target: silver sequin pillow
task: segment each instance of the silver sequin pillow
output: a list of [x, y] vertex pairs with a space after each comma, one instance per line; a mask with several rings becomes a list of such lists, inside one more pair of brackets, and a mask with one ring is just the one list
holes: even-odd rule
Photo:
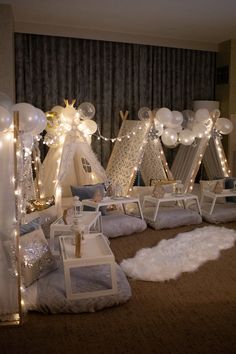
[[27, 287], [40, 278], [53, 271], [57, 268], [57, 263], [51, 252], [47, 241], [41, 228], [35, 230], [20, 237], [20, 243], [21, 269], [23, 280], [25, 287]]

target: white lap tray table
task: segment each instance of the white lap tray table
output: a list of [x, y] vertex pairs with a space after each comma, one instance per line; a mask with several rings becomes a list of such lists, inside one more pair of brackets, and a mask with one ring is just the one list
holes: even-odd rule
[[[236, 192], [234, 192], [230, 190], [227, 191], [227, 190], [221, 193], [215, 193], [208, 191], [204, 190], [206, 191], [203, 191], [200, 204], [202, 204], [201, 205], [203, 209], [204, 199], [206, 198], [210, 198], [212, 201], [210, 206], [210, 210], [208, 211], [210, 215], [213, 213], [217, 199], [221, 199], [224, 197], [234, 197], [236, 196]], [[204, 211], [206, 211], [205, 209]]]
[[166, 197], [161, 198], [157, 198], [152, 196], [145, 196], [144, 199], [142, 207], [144, 213], [146, 205], [149, 203], [153, 204], [155, 206], [154, 208], [153, 221], [155, 221], [157, 217], [159, 209], [159, 207], [161, 203], [172, 202], [183, 203], [184, 208], [187, 208], [187, 202], [191, 201], [195, 201], [199, 213], [201, 216], [201, 210], [199, 202], [197, 195], [189, 194], [173, 194], [173, 195]]
[[[57, 233], [62, 234], [62, 232], [67, 233], [71, 233], [71, 231], [72, 223], [68, 224], [65, 224], [62, 217], [59, 217], [55, 222], [51, 224], [50, 229], [50, 247], [51, 251], [54, 255], [58, 255], [60, 254], [59, 249], [57, 251], [55, 248], [55, 238], [59, 238], [58, 237]], [[87, 229], [87, 231], [89, 231], [93, 228], [96, 232], [102, 232], [101, 218], [101, 214], [100, 212], [96, 212], [90, 211], [92, 212], [83, 211], [79, 219], [81, 225], [85, 226]]]
[[105, 198], [103, 199], [99, 202], [97, 202], [91, 199], [86, 199], [82, 201], [83, 208], [85, 206], [86, 206], [90, 207], [97, 211], [100, 209], [98, 208], [105, 206], [118, 205], [122, 206], [123, 211], [126, 215], [126, 205], [131, 204], [136, 204], [138, 208], [139, 215], [131, 215], [134, 216], [139, 217], [142, 219], [143, 219], [143, 215], [142, 210], [140, 203], [139, 198], [125, 197], [112, 197], [110, 198]]
[[[117, 292], [116, 264], [115, 261], [114, 256], [109, 246], [107, 238], [103, 234], [99, 233], [97, 234], [86, 234], [85, 239], [82, 243], [81, 252], [81, 257], [76, 259], [75, 255], [75, 251], [74, 236], [70, 235], [62, 236], [59, 237], [60, 246], [64, 269], [65, 283], [66, 295], [68, 299], [78, 299], [96, 297], [109, 295], [116, 294]], [[111, 288], [106, 289], [91, 291], [80, 292], [79, 288], [73, 291], [72, 286], [71, 270], [82, 267], [95, 266], [95, 272], [98, 265], [106, 265], [110, 267], [111, 283]], [[101, 278], [101, 285], [103, 281]], [[99, 266], [98, 269], [99, 272]]]

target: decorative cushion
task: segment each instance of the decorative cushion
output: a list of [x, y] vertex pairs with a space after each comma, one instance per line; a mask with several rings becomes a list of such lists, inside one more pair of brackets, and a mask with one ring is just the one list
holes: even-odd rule
[[52, 255], [50, 250], [46, 239], [41, 228], [35, 230], [20, 237], [20, 247], [21, 269], [24, 285], [27, 287], [40, 278], [44, 276], [57, 268], [57, 263]]
[[165, 194], [165, 190], [162, 185], [156, 184], [154, 187], [153, 193], [152, 195], [156, 198], [163, 198]]
[[213, 191], [215, 192], [213, 193], [219, 194], [223, 192], [224, 186], [224, 180], [220, 180], [219, 182], [218, 180], [215, 186]]
[[20, 235], [23, 235], [33, 231], [39, 228], [40, 226], [40, 217], [38, 217], [34, 219], [29, 222], [30, 223], [22, 224], [20, 226]]
[[218, 182], [222, 180], [200, 180], [201, 193], [205, 190], [207, 191], [214, 192], [215, 187], [217, 183]]
[[[93, 297], [85, 299], [69, 300], [66, 298], [65, 289], [64, 273], [62, 264], [61, 262], [59, 268], [38, 281], [26, 289], [24, 301], [25, 299], [27, 310], [37, 311], [45, 313], [73, 313], [94, 312], [108, 307], [117, 306], [128, 301], [131, 296], [131, 289], [128, 281], [123, 271], [120, 266], [116, 264], [118, 290], [117, 294], [97, 297]], [[100, 290], [101, 284], [108, 288], [110, 285], [110, 272], [107, 266], [101, 265], [103, 266], [99, 266], [99, 271], [97, 271], [92, 267], [83, 267], [83, 277], [75, 274], [75, 284], [77, 279], [81, 291]]]
[[202, 222], [202, 217], [198, 212], [191, 209], [185, 209], [177, 206], [173, 207], [167, 207], [163, 206], [165, 207], [160, 207], [155, 221], [153, 221], [154, 209], [153, 207], [145, 208], [145, 219], [148, 225], [157, 230], [162, 229], [166, 229], [173, 228], [186, 225], [199, 224]]
[[112, 238], [125, 235], [129, 235], [135, 233], [141, 232], [145, 230], [147, 226], [146, 222], [142, 219], [134, 216], [132, 216], [121, 214], [114, 214], [116, 213], [108, 215], [102, 216], [103, 233], [107, 236], [107, 237]]
[[[93, 185], [86, 185], [75, 187], [76, 186], [71, 186], [71, 191], [73, 196], [77, 196], [79, 197], [81, 201], [85, 199], [91, 199], [96, 198], [96, 193], [97, 195], [98, 191], [101, 196], [101, 200], [104, 197], [105, 193], [105, 191], [104, 184], [100, 183]], [[100, 207], [99, 211], [100, 210], [103, 216], [104, 215], [106, 214], [106, 207]], [[86, 206], [84, 208], [85, 211], [95, 210], [91, 208]]]
[[51, 206], [50, 208], [40, 211], [38, 211], [28, 214], [25, 216], [24, 221], [25, 223], [29, 223], [36, 218], [40, 218], [40, 219], [39, 223], [43, 231], [46, 238], [49, 238], [50, 236], [50, 227], [51, 223], [55, 221], [57, 218], [56, 206]]
[[[156, 188], [158, 188], [162, 187], [162, 188], [164, 191], [164, 193], [173, 193], [175, 190], [175, 188], [177, 181], [171, 180], [152, 180], [150, 184], [154, 186], [154, 192]], [[161, 197], [160, 195], [159, 197]]]

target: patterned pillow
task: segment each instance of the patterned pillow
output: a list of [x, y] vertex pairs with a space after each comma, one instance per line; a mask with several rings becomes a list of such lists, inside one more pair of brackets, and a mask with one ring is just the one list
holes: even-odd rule
[[[212, 192], [214, 192], [216, 185], [218, 182], [223, 183], [223, 185], [224, 187], [224, 179], [220, 180], [200, 180], [201, 195], [204, 190]], [[225, 187], [221, 188], [223, 189]]]
[[218, 180], [214, 188], [214, 193], [219, 194], [221, 194], [223, 192], [224, 186], [224, 180], [220, 180], [219, 182]]
[[39, 228], [41, 223], [41, 221], [40, 217], [38, 217], [34, 219], [28, 223], [20, 225], [20, 235], [24, 235], [25, 234], [33, 231]]
[[151, 183], [154, 187], [155, 190], [155, 186], [161, 186], [163, 189], [165, 194], [166, 193], [173, 193], [175, 190], [175, 186], [177, 182], [173, 180], [152, 180]]
[[47, 241], [45, 237], [41, 228], [35, 230], [20, 237], [20, 247], [21, 271], [25, 287], [27, 287], [40, 278], [53, 271], [57, 268], [57, 264], [51, 252]]
[[163, 198], [165, 193], [165, 190], [162, 185], [157, 184], [154, 186], [153, 195], [156, 198]]

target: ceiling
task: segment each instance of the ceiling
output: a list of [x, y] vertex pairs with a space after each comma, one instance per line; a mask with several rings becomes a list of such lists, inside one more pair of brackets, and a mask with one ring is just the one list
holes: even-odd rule
[[6, 0], [1, 4], [11, 4], [15, 22], [15, 32], [21, 32], [47, 34], [87, 38], [159, 45], [179, 46], [185, 48], [217, 50], [217, 44], [230, 39], [236, 39], [236, 0], [230, 0]]

